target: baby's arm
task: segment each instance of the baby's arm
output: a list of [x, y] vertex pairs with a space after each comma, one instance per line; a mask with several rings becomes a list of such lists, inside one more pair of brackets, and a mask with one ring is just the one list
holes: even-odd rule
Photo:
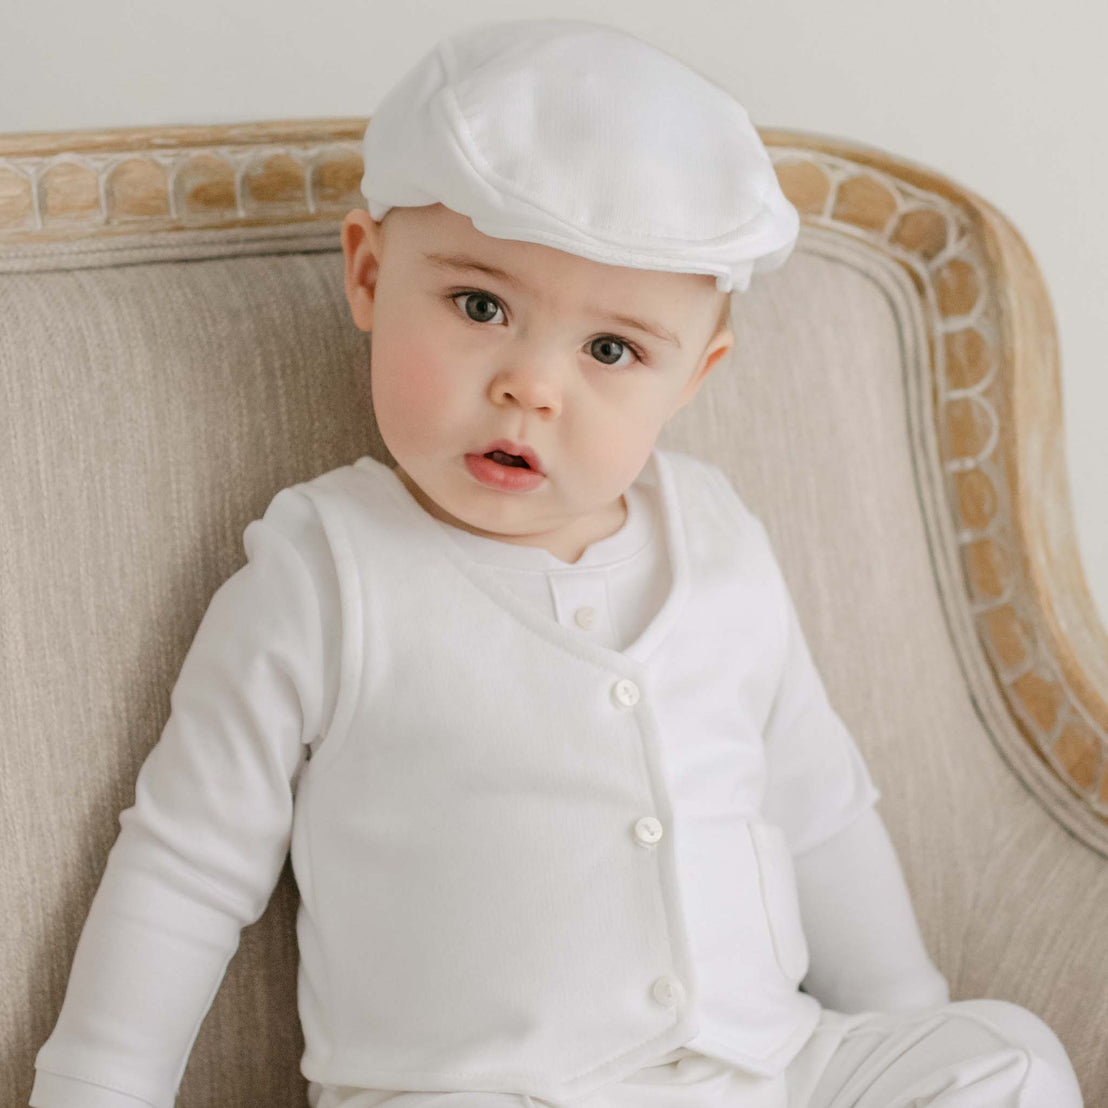
[[830, 838], [794, 858], [801, 914], [810, 953], [810, 965], [803, 987], [825, 1007], [844, 1012], [876, 1011], [907, 1012], [950, 1002], [948, 983], [931, 961], [924, 946], [900, 864], [884, 823], [874, 806]]
[[170, 719], [137, 775], [134, 805], [119, 814], [121, 828], [79, 939], [63, 1005], [54, 1030], [37, 1055], [31, 1108], [171, 1108], [193, 1043], [239, 941], [240, 929], [261, 916], [280, 873], [290, 842], [295, 783], [309, 740], [319, 733], [324, 709], [324, 635], [314, 573], [303, 556], [314, 510], [303, 494], [287, 488], [273, 498], [263, 518], [250, 523], [243, 534], [248, 563], [219, 587], [205, 613], [171, 694]]
[[849, 730], [830, 703], [807, 644], [794, 604], [762, 523], [752, 516], [768, 550], [784, 605], [787, 641], [781, 678], [764, 732], [768, 779], [763, 815], [784, 828], [793, 852], [802, 922], [810, 953], [810, 966], [803, 987], [826, 1007], [841, 1011], [908, 1011], [949, 1002], [948, 983], [931, 962], [925, 950], [895, 850], [875, 805], [880, 796]]

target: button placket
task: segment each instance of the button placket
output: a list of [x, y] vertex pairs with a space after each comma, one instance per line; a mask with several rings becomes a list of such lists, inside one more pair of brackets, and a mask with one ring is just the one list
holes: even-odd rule
[[561, 625], [578, 629], [604, 641], [613, 636], [604, 574], [598, 571], [594, 572], [579, 571], [575, 573], [550, 575], [550, 586], [555, 606], [556, 618]]
[[[683, 1002], [685, 994], [683, 986], [676, 977], [666, 974], [656, 979], [651, 986], [651, 994], [656, 1003], [670, 1009], [676, 1009]], [[645, 846], [653, 847], [663, 837], [664, 829], [660, 821], [655, 816], [644, 816], [635, 821], [633, 832], [636, 841]], [[637, 683], [628, 678], [621, 678], [614, 683], [611, 691], [614, 702], [624, 708], [633, 708], [641, 698], [641, 692]]]

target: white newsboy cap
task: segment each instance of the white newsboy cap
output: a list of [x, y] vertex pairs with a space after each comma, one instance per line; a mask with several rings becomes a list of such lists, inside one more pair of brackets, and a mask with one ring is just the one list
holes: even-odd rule
[[715, 275], [719, 291], [747, 290], [752, 273], [777, 269], [791, 253], [799, 230], [799, 215], [781, 191], [770, 158], [746, 111], [731, 95], [667, 53], [621, 30], [582, 20], [538, 19], [477, 25], [443, 39], [388, 92], [369, 121], [363, 141], [364, 173], [360, 183], [372, 218], [379, 221], [389, 209], [439, 203], [467, 217], [486, 236], [539, 243], [610, 265]]

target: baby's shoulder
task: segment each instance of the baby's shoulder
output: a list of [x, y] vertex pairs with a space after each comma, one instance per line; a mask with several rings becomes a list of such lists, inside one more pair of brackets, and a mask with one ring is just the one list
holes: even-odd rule
[[716, 463], [691, 453], [673, 450], [667, 450], [662, 453], [679, 483], [687, 489], [695, 488], [703, 491], [714, 504], [722, 509], [737, 523], [752, 527], [760, 526], [761, 522], [739, 493], [728, 474]]
[[307, 479], [290, 484], [273, 494], [263, 513], [265, 524], [279, 532], [296, 547], [318, 547], [333, 528], [333, 522], [344, 521], [355, 515], [364, 516], [373, 512], [373, 489], [381, 484], [381, 471], [388, 472], [386, 466], [367, 455], [352, 463], [341, 465]]
[[350, 463], [343, 464], [312, 477], [287, 486], [274, 496], [271, 506], [279, 502], [300, 503], [302, 513], [309, 504], [319, 509], [325, 503], [335, 512], [363, 510], [372, 505], [374, 494], [382, 490], [388, 480], [393, 479], [392, 472], [386, 465], [368, 454]]

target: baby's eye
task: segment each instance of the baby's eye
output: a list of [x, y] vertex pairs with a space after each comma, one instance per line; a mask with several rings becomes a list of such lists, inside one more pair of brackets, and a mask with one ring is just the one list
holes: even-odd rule
[[484, 323], [492, 321], [497, 310], [502, 310], [498, 302], [490, 294], [474, 291], [455, 294], [449, 298], [455, 302], [460, 298], [465, 297], [463, 308], [468, 318], [475, 322]]
[[638, 361], [640, 358], [637, 350], [629, 344], [613, 336], [603, 336], [590, 342], [590, 353], [605, 365], [610, 366], [629, 365], [629, 362], [619, 362], [624, 353], [629, 353], [634, 360]]

